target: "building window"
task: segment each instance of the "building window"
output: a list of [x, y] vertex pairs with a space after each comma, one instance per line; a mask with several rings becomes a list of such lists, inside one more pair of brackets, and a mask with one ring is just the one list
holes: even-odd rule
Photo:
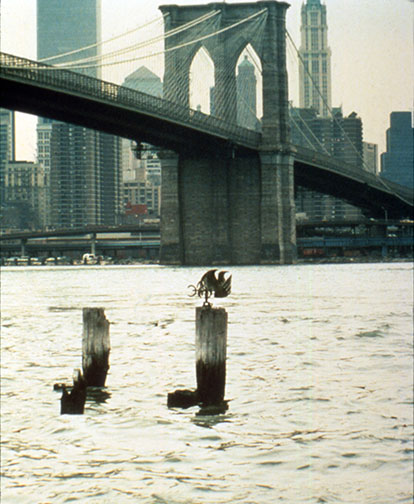
[[316, 28], [311, 28], [311, 50], [318, 50], [319, 46], [318, 41], [318, 29]]

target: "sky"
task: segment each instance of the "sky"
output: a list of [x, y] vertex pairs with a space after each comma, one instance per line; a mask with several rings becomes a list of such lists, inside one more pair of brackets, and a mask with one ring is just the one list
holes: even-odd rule
[[[413, 111], [414, 59], [413, 27], [414, 21], [414, 0], [321, 0], [327, 6], [328, 42], [332, 52], [332, 107], [342, 106], [344, 116], [355, 111], [363, 121], [364, 141], [378, 144], [380, 154], [386, 149], [386, 130], [389, 126], [389, 116], [392, 111]], [[0, 45], [2, 51], [36, 60], [36, 0], [1, 0], [0, 7], [1, 18]], [[182, 5], [209, 3], [198, 0], [176, 0], [172, 1], [148, 0], [102, 0], [102, 39], [105, 40], [138, 26], [159, 16], [158, 6], [171, 3]], [[17, 158], [23, 160], [35, 160], [36, 152], [35, 117], [23, 114], [17, 114]], [[290, 0], [287, 15], [287, 28], [297, 47], [300, 47], [300, 11], [303, 0]], [[298, 106], [298, 73], [293, 59], [288, 58], [289, 82], [289, 95], [294, 105]], [[226, 0], [226, 3], [245, 3], [245, 0]]]

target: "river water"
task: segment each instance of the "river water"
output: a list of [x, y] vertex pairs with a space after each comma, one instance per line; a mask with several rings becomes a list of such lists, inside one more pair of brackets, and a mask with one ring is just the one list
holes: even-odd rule
[[[194, 332], [195, 307], [201, 301], [188, 297], [187, 285], [197, 282], [204, 270], [199, 268], [176, 268], [157, 266], [10, 267], [2, 268], [1, 393], [2, 503], [45, 503], [244, 504], [305, 503], [412, 503], [413, 494], [413, 273], [411, 263], [304, 265], [280, 267], [232, 267], [233, 291], [230, 297], [213, 303], [225, 307], [229, 315], [226, 399], [230, 401], [226, 415], [197, 416], [198, 408], [183, 410], [167, 409], [167, 392], [195, 386]], [[73, 369], [81, 367], [82, 306], [102, 306], [110, 323], [111, 352], [106, 401], [88, 399], [84, 415], [60, 415], [60, 392], [53, 391], [54, 382], [71, 382]]]

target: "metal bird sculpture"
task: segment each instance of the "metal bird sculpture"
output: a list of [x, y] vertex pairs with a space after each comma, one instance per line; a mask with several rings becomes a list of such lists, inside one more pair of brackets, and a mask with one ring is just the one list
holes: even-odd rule
[[217, 269], [211, 269], [204, 274], [196, 286], [192, 285], [187, 286], [193, 289], [193, 292], [189, 295], [192, 297], [196, 295], [200, 297], [204, 296], [204, 305], [210, 305], [208, 298], [214, 294], [214, 297], [220, 298], [227, 297], [231, 292], [232, 274], [228, 278], [224, 277], [227, 271], [220, 271], [216, 277]]

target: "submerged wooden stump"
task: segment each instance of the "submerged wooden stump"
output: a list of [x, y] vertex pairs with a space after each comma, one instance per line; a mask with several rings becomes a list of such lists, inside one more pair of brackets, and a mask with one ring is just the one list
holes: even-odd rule
[[214, 308], [209, 305], [196, 308], [196, 364], [197, 392], [199, 400], [205, 406], [222, 404], [224, 400], [226, 373], [227, 326], [227, 313], [224, 308]]
[[83, 375], [87, 386], [104, 387], [106, 378], [109, 367], [110, 342], [109, 337], [109, 323], [105, 316], [103, 308], [83, 308], [83, 329], [82, 352], [82, 363]]
[[185, 409], [199, 404], [199, 399], [197, 391], [193, 390], [183, 389], [179, 389], [174, 392], [168, 393], [167, 404], [168, 407], [171, 408], [177, 407]]
[[75, 370], [73, 380], [73, 387], [69, 393], [65, 385], [62, 385], [61, 408], [61, 414], [84, 414], [84, 407], [86, 399], [86, 383], [80, 371], [81, 370]]

